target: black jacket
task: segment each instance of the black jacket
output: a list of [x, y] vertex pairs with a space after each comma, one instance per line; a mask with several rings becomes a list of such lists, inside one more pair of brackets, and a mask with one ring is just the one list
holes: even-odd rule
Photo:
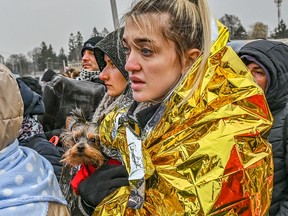
[[251, 56], [263, 65], [267, 70], [270, 76], [270, 83], [265, 94], [270, 109], [274, 118], [274, 122], [269, 135], [269, 141], [272, 145], [274, 165], [274, 183], [271, 206], [269, 214], [270, 216], [277, 215], [288, 215], [288, 160], [288, 125], [287, 127], [288, 112], [288, 46], [280, 42], [263, 40], [259, 40], [250, 43], [241, 48], [238, 54], [245, 61], [245, 56]]
[[34, 150], [49, 161], [52, 165], [56, 176], [58, 180], [59, 181], [62, 169], [62, 163], [60, 162], [61, 158], [61, 155], [59, 151], [56, 146], [47, 140], [44, 134], [39, 134], [24, 140], [20, 141], [20, 145], [23, 146], [28, 147]]
[[[21, 139], [18, 143], [22, 146], [28, 147], [34, 150], [47, 159], [52, 165], [54, 169], [55, 174], [58, 180], [59, 180], [62, 168], [62, 163], [60, 162], [61, 158], [61, 155], [58, 149], [50, 142], [47, 139], [43, 132], [38, 131], [36, 135], [28, 136], [30, 138]], [[44, 104], [41, 96], [31, 90], [25, 83], [20, 80], [17, 80], [21, 94], [24, 105], [24, 116], [31, 116], [41, 114], [45, 112]], [[27, 131], [22, 133], [28, 133]]]

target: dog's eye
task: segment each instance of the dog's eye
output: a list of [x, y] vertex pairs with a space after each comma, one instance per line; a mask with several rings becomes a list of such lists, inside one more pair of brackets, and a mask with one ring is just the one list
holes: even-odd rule
[[93, 138], [89, 140], [91, 143], [95, 143], [97, 141], [95, 140], [97, 139]]
[[76, 143], [80, 141], [79, 140], [78, 137], [74, 137], [74, 140]]

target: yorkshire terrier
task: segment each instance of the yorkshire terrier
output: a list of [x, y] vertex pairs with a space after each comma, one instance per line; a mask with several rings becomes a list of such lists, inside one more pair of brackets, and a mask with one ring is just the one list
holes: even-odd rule
[[100, 142], [100, 138], [98, 134], [98, 128], [96, 123], [88, 122], [85, 118], [82, 110], [78, 108], [71, 111], [71, 115], [66, 118], [66, 128], [65, 132], [60, 135], [60, 139], [66, 151], [63, 155], [63, 159], [61, 161], [74, 167], [80, 165], [93, 166], [97, 168], [101, 167], [105, 161], [105, 156], [101, 153]]
[[84, 114], [82, 110], [78, 108], [71, 111], [71, 115], [66, 118], [66, 127], [64, 132], [60, 136], [60, 140], [63, 145], [65, 152], [63, 155], [63, 159], [61, 160], [65, 165], [62, 170], [62, 174], [60, 180], [60, 186], [63, 193], [68, 203], [68, 208], [70, 209], [71, 215], [80, 215], [81, 209], [79, 206], [80, 201], [76, 198], [78, 194], [77, 188], [81, 181], [82, 181], [103, 165], [106, 160], [104, 155], [101, 153], [100, 142], [100, 138], [98, 134], [98, 127], [96, 123], [89, 122], [85, 120]]

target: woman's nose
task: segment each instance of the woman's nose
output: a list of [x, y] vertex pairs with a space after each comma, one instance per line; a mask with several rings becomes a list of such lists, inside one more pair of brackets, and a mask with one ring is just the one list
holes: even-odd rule
[[136, 55], [131, 52], [129, 56], [127, 57], [125, 66], [125, 70], [129, 72], [139, 71], [141, 69], [141, 65], [138, 59], [137, 55]]
[[107, 65], [101, 72], [99, 75], [99, 78], [104, 81], [105, 80], [109, 79], [108, 78], [107, 67]]

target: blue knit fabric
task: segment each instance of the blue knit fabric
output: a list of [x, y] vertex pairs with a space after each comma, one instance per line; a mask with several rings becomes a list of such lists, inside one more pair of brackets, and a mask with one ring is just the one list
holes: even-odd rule
[[0, 151], [0, 215], [18, 215], [41, 216], [46, 216], [47, 214], [49, 202], [54, 202], [64, 204], [66, 205], [67, 203], [62, 194], [51, 164], [47, 160], [32, 149], [20, 146], [18, 140], [15, 140], [15, 142]]

